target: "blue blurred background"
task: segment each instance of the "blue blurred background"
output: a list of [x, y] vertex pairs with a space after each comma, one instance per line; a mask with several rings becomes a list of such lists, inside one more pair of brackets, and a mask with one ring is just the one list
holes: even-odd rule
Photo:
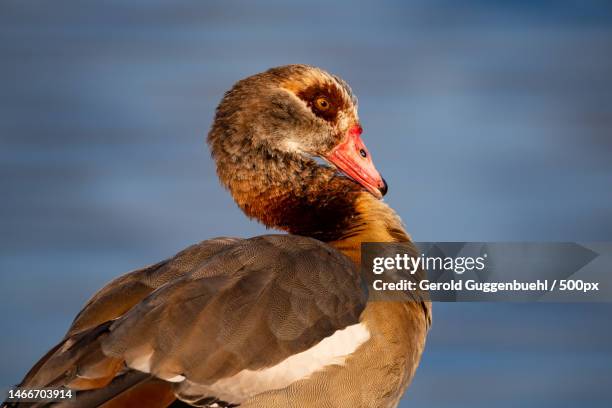
[[[454, 0], [303, 2], [106, 1], [102, 2], [2, 0], [0, 4], [0, 300], [0, 387], [17, 382], [34, 361], [59, 339], [84, 301], [107, 281], [124, 272], [160, 260], [197, 241], [217, 235], [251, 236], [265, 231], [245, 218], [218, 184], [204, 141], [218, 99], [237, 79], [285, 63], [310, 63], [344, 76], [358, 95], [365, 139], [391, 190], [386, 200], [399, 212], [415, 239], [422, 241], [612, 241], [612, 3], [608, 1], [458, 1]], [[434, 304], [434, 323], [420, 369], [401, 407], [612, 407], [612, 304]]]

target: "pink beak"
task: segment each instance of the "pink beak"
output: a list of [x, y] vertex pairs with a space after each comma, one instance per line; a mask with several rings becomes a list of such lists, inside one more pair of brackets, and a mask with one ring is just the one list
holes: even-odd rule
[[360, 136], [362, 132], [362, 128], [357, 125], [349, 129], [346, 139], [333, 149], [326, 159], [332, 163], [341, 171], [365, 188], [376, 197], [380, 199], [387, 193], [387, 184], [375, 167], [368, 151]]

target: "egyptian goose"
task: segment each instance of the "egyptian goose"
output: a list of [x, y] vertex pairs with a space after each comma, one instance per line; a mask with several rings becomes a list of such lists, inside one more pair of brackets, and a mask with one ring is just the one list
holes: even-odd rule
[[208, 140], [220, 180], [246, 215], [289, 234], [260, 236], [248, 239], [220, 238], [203, 241], [160, 263], [118, 277], [96, 293], [77, 316], [65, 337], [32, 368], [19, 386], [26, 388], [65, 387], [79, 391], [75, 401], [64, 401], [58, 406], [151, 407], [183, 406], [220, 407], [396, 407], [418, 366], [431, 319], [430, 302], [371, 301], [359, 270], [361, 242], [410, 242], [398, 215], [381, 200], [387, 189], [362, 140], [355, 96], [345, 81], [320, 69], [304, 65], [290, 65], [271, 69], [237, 82], [219, 104]]

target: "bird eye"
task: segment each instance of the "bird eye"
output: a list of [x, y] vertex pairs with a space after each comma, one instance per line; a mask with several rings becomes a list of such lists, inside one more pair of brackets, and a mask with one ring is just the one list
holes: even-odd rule
[[315, 99], [315, 106], [318, 110], [323, 111], [325, 111], [329, 109], [330, 107], [330, 102], [324, 97], [319, 97]]

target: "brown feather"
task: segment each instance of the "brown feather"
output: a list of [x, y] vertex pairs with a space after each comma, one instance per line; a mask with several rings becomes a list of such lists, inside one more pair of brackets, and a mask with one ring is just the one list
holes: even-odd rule
[[[308, 349], [349, 325], [364, 325], [372, 336], [341, 364], [333, 364], [287, 386], [250, 396], [242, 405], [246, 408], [301, 406], [342, 407], [395, 407], [417, 368], [431, 319], [431, 303], [370, 301], [366, 306], [360, 271], [361, 242], [407, 242], [411, 240], [394, 211], [332, 167], [320, 166], [311, 156], [328, 154], [343, 138], [349, 127], [357, 125], [356, 99], [346, 82], [315, 67], [292, 65], [269, 70], [238, 82], [223, 98], [208, 138], [219, 177], [245, 213], [265, 224], [297, 235], [262, 236], [246, 240], [227, 238], [205, 241], [186, 249], [170, 259], [117, 278], [96, 294], [78, 315], [63, 341], [43, 357], [24, 378], [21, 387], [70, 386], [80, 390], [78, 403], [66, 403], [61, 406], [97, 407], [165, 406], [176, 398], [205, 404], [216, 401], [213, 384], [248, 370], [258, 372]], [[321, 95], [331, 103], [328, 110], [318, 110], [312, 102]]]

